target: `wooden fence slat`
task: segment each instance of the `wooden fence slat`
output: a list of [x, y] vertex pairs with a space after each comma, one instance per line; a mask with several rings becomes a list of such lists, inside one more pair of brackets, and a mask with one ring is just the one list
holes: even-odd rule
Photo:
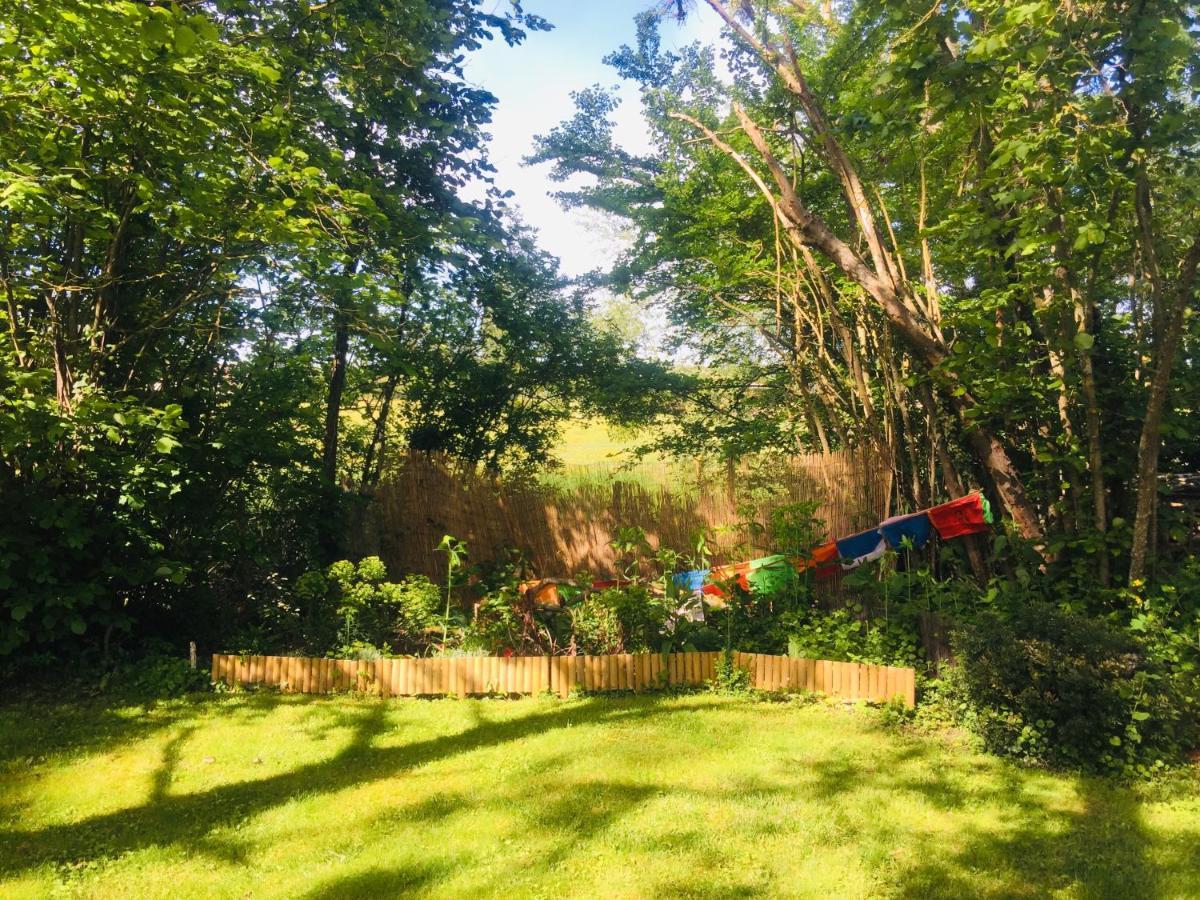
[[559, 687], [559, 693], [561, 697], [565, 698], [569, 697], [572, 689], [575, 685], [576, 679], [576, 657], [562, 657], [560, 662], [559, 673], [560, 680]]
[[[575, 687], [592, 692], [655, 689], [665, 683], [672, 686], [701, 685], [713, 679], [722, 652], [687, 651], [668, 654], [655, 653], [566, 656], [391, 658], [371, 661], [341, 659], [225, 654], [211, 654], [211, 681], [237, 685], [269, 685], [289, 693], [324, 694], [344, 689], [374, 693], [382, 698], [425, 695], [479, 696], [492, 692], [529, 695], [549, 691], [566, 698]], [[909, 706], [915, 705], [915, 672], [913, 668], [733, 652], [732, 662], [750, 673], [752, 687], [760, 690], [817, 692], [844, 699], [886, 703], [896, 697]]]

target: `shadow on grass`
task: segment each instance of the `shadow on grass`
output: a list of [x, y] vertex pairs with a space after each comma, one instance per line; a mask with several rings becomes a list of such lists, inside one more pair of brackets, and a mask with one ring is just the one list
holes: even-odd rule
[[[1143, 825], [1137, 794], [1130, 788], [1101, 778], [1071, 777], [1076, 802], [1065, 805], [1038, 794], [1038, 779], [1052, 776], [995, 759], [985, 759], [989, 777], [986, 790], [965, 782], [970, 756], [950, 767], [939, 765], [930, 745], [907, 744], [869, 760], [842, 759], [817, 762], [811, 772], [811, 791], [829, 801], [835, 822], [839, 805], [849, 802], [860, 791], [886, 794], [900, 801], [906, 796], [932, 808], [937, 816], [952, 817], [957, 828], [951, 840], [942, 839], [935, 829], [927, 834], [903, 833], [881, 821], [875, 824], [877, 840], [906, 846], [901, 861], [890, 861], [887, 878], [891, 894], [906, 898], [1047, 896], [1065, 891], [1074, 896], [1150, 898], [1171, 895], [1160, 884], [1159, 862], [1151, 860], [1152, 839]], [[988, 804], [1002, 810], [1000, 825], [988, 828], [972, 815]], [[1171, 854], [1178, 871], [1187, 874], [1189, 863], [1181, 854]]]
[[[766, 775], [728, 779], [718, 787], [664, 786], [617, 767], [581, 784], [554, 782], [555, 758], [527, 760], [514, 780], [505, 769], [483, 795], [450, 793], [395, 807], [375, 820], [435, 825], [485, 805], [509, 810], [528, 809], [525, 829], [540, 836], [539, 865], [547, 874], [599, 839], [620, 856], [663, 855], [680, 858], [680, 869], [651, 892], [664, 895], [712, 896], [789, 893], [768, 867], [745, 869], [746, 861], [726, 856], [719, 833], [700, 821], [680, 821], [652, 836], [621, 828], [666, 790], [688, 810], [714, 800], [764, 811], [776, 810], [798, 793], [828, 812], [803, 825], [771, 815], [748, 817], [753, 838], [788, 841], [799, 829], [810, 847], [856, 845], [867, 870], [877, 872], [880, 892], [903, 897], [972, 896], [1200, 896], [1199, 829], [1165, 837], [1148, 832], [1134, 791], [1101, 779], [1069, 779], [1075, 797], [1048, 788], [1048, 776], [968, 754], [949, 754], [933, 740], [915, 741], [882, 736], [875, 752], [843, 754], [835, 747], [814, 758], [781, 754]], [[489, 721], [483, 706], [470, 705], [465, 730], [396, 746], [379, 746], [377, 739], [396, 728], [398, 705], [353, 704], [262, 695], [229, 706], [253, 718], [285, 704], [307, 705], [329, 721], [303, 727], [311, 738], [338, 727], [352, 730], [350, 742], [325, 759], [278, 774], [175, 796], [169, 787], [191, 720], [171, 719], [182, 731], [165, 742], [149, 799], [141, 805], [71, 823], [0, 832], [0, 875], [18, 874], [48, 863], [100, 860], [151, 847], [176, 847], [230, 862], [243, 862], [252, 848], [216, 832], [303, 796], [319, 796], [397, 776], [423, 765], [514, 742], [568, 726], [629, 724], [702, 708], [704, 704], [649, 696], [626, 700], [600, 699], [533, 709], [517, 718]], [[473, 862], [449, 849], [446, 857], [332, 876], [309, 891], [312, 898], [421, 893], [470, 870]], [[949, 833], [935, 827], [906, 829], [888, 820], [889, 806], [908, 803], [920, 812], [913, 820], [949, 825]], [[518, 785], [553, 784], [555, 791], [524, 807], [517, 800]], [[709, 864], [724, 864], [719, 883]], [[130, 734], [146, 734], [132, 722]]]
[[345, 898], [378, 898], [413, 894], [431, 886], [452, 873], [454, 868], [452, 864], [428, 862], [419, 866], [372, 869], [362, 873], [329, 879], [304, 895], [312, 900], [341, 900]]
[[[180, 795], [166, 793], [179, 750], [177, 740], [169, 742], [149, 800], [140, 805], [70, 823], [0, 832], [0, 875], [13, 875], [48, 863], [65, 861], [80, 862], [112, 857], [149, 847], [175, 845], [237, 862], [242, 852], [212, 839], [210, 832], [281, 805], [296, 797], [325, 794], [395, 776], [422, 765], [485, 748], [498, 746], [563, 726], [642, 720], [684, 708], [676, 702], [665, 709], [656, 699], [648, 697], [629, 703], [615, 704], [602, 700], [592, 700], [501, 721], [479, 720], [462, 732], [400, 746], [378, 747], [373, 743], [387, 728], [388, 706], [378, 702], [353, 719], [354, 734], [347, 746], [329, 758], [261, 779], [222, 785], [203, 791]], [[251, 704], [262, 709], [283, 699], [266, 697]]]

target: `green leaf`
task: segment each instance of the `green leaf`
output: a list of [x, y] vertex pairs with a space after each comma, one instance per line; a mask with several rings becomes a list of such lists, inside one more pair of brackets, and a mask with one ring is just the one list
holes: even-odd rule
[[170, 38], [169, 29], [159, 16], [151, 15], [143, 22], [141, 31], [143, 40], [155, 47], [165, 44]]
[[1076, 349], [1083, 351], [1090, 350], [1094, 344], [1094, 336], [1086, 332], [1079, 332], [1074, 337], [1073, 342]]
[[197, 35], [191, 28], [186, 25], [179, 25], [175, 31], [175, 50], [182, 55], [189, 53], [196, 43], [197, 39]]

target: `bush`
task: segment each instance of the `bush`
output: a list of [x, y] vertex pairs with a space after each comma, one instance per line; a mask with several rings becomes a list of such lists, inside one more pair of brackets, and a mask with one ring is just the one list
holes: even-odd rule
[[855, 605], [828, 611], [817, 607], [799, 608], [781, 617], [788, 634], [788, 652], [789, 656], [899, 666], [921, 667], [922, 653], [915, 623], [911, 617], [894, 613], [888, 617], [878, 616], [863, 618], [861, 605]]
[[1064, 612], [1049, 604], [1031, 603], [1016, 607], [1006, 617], [992, 612], [981, 615], [973, 624], [959, 628], [952, 639], [958, 664], [947, 674], [945, 694], [963, 724], [979, 736], [987, 749], [1039, 763], [1142, 775], [1177, 759], [1196, 739], [1196, 709], [1193, 681], [1175, 676], [1134, 637], [1098, 620]]
[[661, 642], [668, 615], [664, 601], [651, 595], [644, 587], [630, 586], [602, 590], [592, 594], [571, 610], [574, 631], [580, 651], [586, 654], [639, 653], [657, 649]]
[[110, 683], [115, 688], [139, 696], [158, 698], [178, 697], [190, 692], [207, 691], [211, 685], [208, 671], [201, 669], [192, 669], [188, 661], [177, 657], [161, 655], [152, 655], [120, 668]]
[[388, 582], [386, 569], [379, 557], [366, 557], [356, 564], [348, 560], [336, 561], [325, 570], [307, 572], [296, 581], [295, 592], [305, 611], [307, 642], [321, 653], [331, 648], [355, 657], [366, 646], [389, 652], [416, 652], [428, 646], [430, 632], [440, 620], [440, 589], [423, 575], [411, 575], [398, 582]]
[[721, 654], [716, 663], [714, 679], [710, 683], [710, 687], [717, 693], [736, 695], [748, 695], [751, 691], [751, 675], [747, 669], [737, 666], [734, 662], [732, 653], [728, 652]]

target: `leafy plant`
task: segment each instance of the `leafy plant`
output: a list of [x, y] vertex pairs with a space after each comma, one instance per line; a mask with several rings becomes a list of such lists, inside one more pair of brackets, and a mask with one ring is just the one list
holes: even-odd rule
[[714, 677], [710, 684], [711, 689], [719, 693], [738, 696], [750, 694], [752, 681], [750, 672], [746, 669], [736, 665], [731, 652], [726, 651], [719, 656], [715, 664]]
[[1130, 774], [1146, 774], [1175, 761], [1200, 738], [1194, 676], [1176, 674], [1153, 657], [1137, 639], [1100, 621], [1065, 612], [1044, 603], [1028, 603], [1002, 614], [990, 611], [957, 631], [955, 638], [956, 667], [947, 676], [950, 697], [957, 706], [962, 722], [979, 736], [988, 749], [1034, 761]]
[[444, 535], [437, 548], [446, 553], [447, 559], [445, 598], [445, 609], [443, 617], [442, 648], [446, 648], [450, 618], [453, 586], [455, 573], [461, 569], [467, 556], [467, 548], [466, 544], [450, 535]]

